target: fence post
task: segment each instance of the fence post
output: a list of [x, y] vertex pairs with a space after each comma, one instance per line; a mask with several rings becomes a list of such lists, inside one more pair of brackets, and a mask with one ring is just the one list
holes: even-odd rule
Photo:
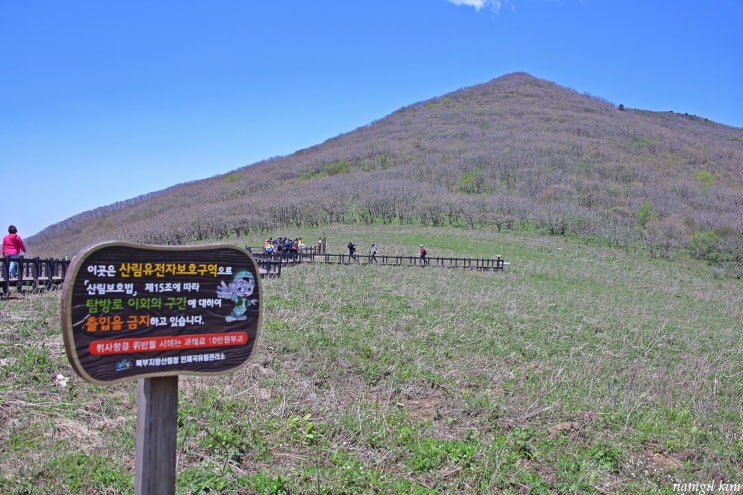
[[23, 292], [23, 282], [26, 269], [24, 256], [19, 256], [17, 263], [18, 263], [17, 270], [17, 279], [16, 284], [18, 292]]
[[38, 289], [38, 283], [40, 272], [40, 257], [35, 257], [30, 260], [30, 265], [32, 280], [33, 280], [30, 291], [35, 293]]
[[1, 261], [2, 261], [2, 274], [3, 278], [2, 287], [3, 296], [7, 296], [9, 293], [9, 261], [7, 257], [3, 257]]

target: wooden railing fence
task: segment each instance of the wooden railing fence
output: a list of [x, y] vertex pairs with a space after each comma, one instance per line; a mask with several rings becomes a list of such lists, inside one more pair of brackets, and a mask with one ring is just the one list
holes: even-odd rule
[[[46, 259], [22, 257], [18, 259], [17, 277], [11, 278], [9, 272], [11, 260], [4, 256], [0, 261], [0, 298], [8, 298], [11, 292], [15, 290], [22, 294], [53, 290], [61, 288], [70, 263], [70, 259]], [[281, 273], [282, 264], [279, 260], [257, 259], [261, 276], [278, 277]]]
[[[316, 247], [308, 247], [303, 250], [292, 253], [280, 254], [282, 253], [266, 254], [262, 248], [246, 247], [252, 253], [256, 260], [269, 261], [286, 266], [297, 263], [350, 264], [371, 264], [405, 266], [423, 266], [424, 263], [419, 256], [376, 255], [376, 262], [371, 256], [358, 254], [353, 257], [347, 254], [320, 253]], [[429, 266], [449, 268], [461, 268], [475, 270], [490, 271], [503, 270], [510, 265], [500, 255], [493, 258], [471, 258], [449, 257], [428, 257], [425, 266]]]
[[[295, 253], [267, 255], [262, 248], [246, 247], [256, 259], [261, 277], [279, 277], [283, 267], [299, 263], [347, 264], [372, 264], [402, 266], [423, 266], [424, 262], [418, 256], [376, 255], [376, 261], [370, 256], [357, 254], [354, 258], [347, 254], [334, 254], [320, 251], [313, 246]], [[9, 278], [10, 258], [0, 258], [0, 298], [7, 298], [13, 288], [22, 293], [30, 293], [53, 290], [61, 287], [70, 263], [70, 259], [46, 259], [22, 257], [18, 259], [18, 277]], [[428, 257], [425, 266], [449, 268], [459, 268], [484, 271], [504, 270], [508, 265], [500, 256], [490, 258]]]
[[21, 257], [17, 260], [17, 277], [10, 278], [9, 273], [11, 261], [8, 257], [2, 257], [0, 261], [0, 296], [7, 297], [12, 289], [16, 289], [21, 293], [51, 290], [61, 287], [63, 282], [70, 262], [69, 259], [46, 259]]

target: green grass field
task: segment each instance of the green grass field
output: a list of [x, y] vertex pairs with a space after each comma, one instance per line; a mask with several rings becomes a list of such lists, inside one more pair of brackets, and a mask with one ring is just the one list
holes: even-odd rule
[[[374, 241], [382, 254], [414, 255], [422, 242], [431, 256], [490, 257], [501, 253], [511, 264], [505, 272], [482, 272], [426, 267], [300, 265], [263, 282], [264, 326], [252, 361], [240, 372], [214, 377], [180, 376], [177, 492], [181, 494], [231, 493], [238, 494], [400, 494], [699, 493], [702, 484], [719, 492], [743, 491], [743, 286], [710, 267], [681, 256], [673, 262], [528, 232], [365, 226], [341, 226], [300, 233], [310, 245], [320, 234], [328, 237], [330, 252], [342, 252], [351, 239], [363, 256]], [[77, 378], [66, 359], [60, 327], [60, 292], [0, 301], [0, 493], [134, 493], [136, 382], [99, 387]], [[235, 244], [257, 246], [263, 239], [236, 239]]]

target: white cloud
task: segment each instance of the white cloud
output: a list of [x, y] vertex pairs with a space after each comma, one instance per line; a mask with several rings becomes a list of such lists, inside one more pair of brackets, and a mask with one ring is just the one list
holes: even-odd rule
[[473, 7], [478, 11], [487, 5], [491, 7], [495, 11], [499, 11], [502, 6], [502, 0], [449, 0], [449, 2], [459, 6], [460, 5], [468, 6]]
[[471, 6], [478, 10], [484, 6], [486, 2], [485, 0], [448, 0], [452, 3], [456, 5], [462, 5]]

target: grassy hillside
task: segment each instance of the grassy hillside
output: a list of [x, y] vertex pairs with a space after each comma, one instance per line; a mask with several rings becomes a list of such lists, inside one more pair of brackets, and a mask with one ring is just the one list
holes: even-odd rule
[[520, 72], [410, 105], [375, 122], [289, 156], [271, 159], [213, 178], [185, 184], [84, 213], [53, 226], [27, 240], [31, 252], [42, 257], [72, 256], [89, 243], [115, 239], [154, 244], [182, 244], [257, 232], [263, 235], [285, 228], [308, 229], [336, 223], [487, 227], [530, 224], [549, 234], [574, 236], [627, 247], [641, 241], [661, 256], [677, 246], [690, 247], [698, 257], [740, 260], [743, 244], [743, 129], [726, 127], [689, 114], [629, 109]]
[[[408, 493], [680, 493], [684, 483], [734, 483], [743, 481], [743, 430], [743, 350], [740, 337], [743, 304], [739, 281], [721, 276], [706, 264], [691, 260], [670, 261], [532, 232], [399, 226], [333, 225], [300, 231], [307, 240], [325, 234], [334, 253], [352, 239], [361, 248], [376, 241], [381, 253], [414, 254], [418, 243], [425, 242], [431, 256], [490, 256], [501, 252], [512, 265], [505, 273], [492, 273], [413, 267], [303, 265], [286, 270], [280, 279], [264, 280], [264, 323], [254, 360], [242, 371], [217, 378], [181, 377], [178, 440], [178, 493], [271, 493], [275, 494]], [[59, 319], [59, 293], [3, 301], [0, 305], [0, 493], [132, 493], [133, 481], [136, 384], [96, 387], [74, 376], [64, 354]], [[240, 245], [257, 245], [257, 235], [234, 240]], [[58, 374], [70, 381], [55, 384]]]

